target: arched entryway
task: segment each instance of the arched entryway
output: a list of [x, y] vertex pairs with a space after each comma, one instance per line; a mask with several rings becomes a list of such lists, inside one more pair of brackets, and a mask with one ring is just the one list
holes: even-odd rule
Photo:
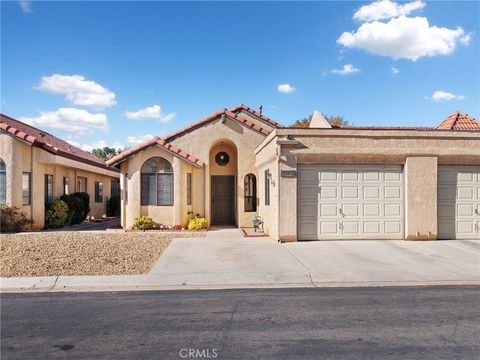
[[238, 154], [236, 145], [228, 139], [217, 141], [211, 148], [209, 158], [210, 188], [210, 203], [211, 225], [237, 225], [237, 220], [236, 186], [237, 182]]

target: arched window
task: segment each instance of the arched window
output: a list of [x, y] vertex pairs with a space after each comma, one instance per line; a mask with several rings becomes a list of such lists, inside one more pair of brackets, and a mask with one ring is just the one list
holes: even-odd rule
[[0, 157], [0, 204], [6, 204], [6, 165], [4, 161]]
[[244, 212], [256, 212], [257, 208], [257, 192], [256, 179], [255, 175], [251, 174], [246, 174], [244, 181]]
[[173, 168], [169, 161], [160, 157], [154, 157], [147, 160], [143, 165], [141, 169], [141, 205], [172, 206], [174, 202], [173, 187]]

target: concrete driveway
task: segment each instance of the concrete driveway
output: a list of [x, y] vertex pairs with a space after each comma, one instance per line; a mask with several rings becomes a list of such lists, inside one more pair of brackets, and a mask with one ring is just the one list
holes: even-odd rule
[[326, 241], [304, 242], [281, 244], [269, 238], [242, 238], [237, 229], [225, 229], [209, 232], [206, 238], [187, 238], [174, 240], [153, 268], [149, 275], [159, 285], [256, 285], [321, 284], [378, 283], [394, 283], [469, 282], [480, 281], [480, 241], [387, 241]]

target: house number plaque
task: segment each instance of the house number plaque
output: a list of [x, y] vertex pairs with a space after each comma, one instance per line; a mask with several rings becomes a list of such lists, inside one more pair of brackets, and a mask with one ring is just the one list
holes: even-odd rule
[[295, 170], [281, 170], [281, 177], [288, 178], [293, 178], [297, 177], [297, 171]]

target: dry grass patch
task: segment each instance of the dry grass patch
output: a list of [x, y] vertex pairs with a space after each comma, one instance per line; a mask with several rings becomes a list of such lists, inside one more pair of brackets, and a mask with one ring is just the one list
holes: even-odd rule
[[205, 233], [141, 233], [137, 232], [131, 233], [110, 233], [106, 232], [98, 233], [76, 232], [47, 232], [43, 233], [37, 233], [2, 235], [0, 241], [0, 276], [5, 277], [77, 275], [127, 275], [144, 274], [148, 272], [167, 247], [173, 238], [188, 237], [203, 237]]

